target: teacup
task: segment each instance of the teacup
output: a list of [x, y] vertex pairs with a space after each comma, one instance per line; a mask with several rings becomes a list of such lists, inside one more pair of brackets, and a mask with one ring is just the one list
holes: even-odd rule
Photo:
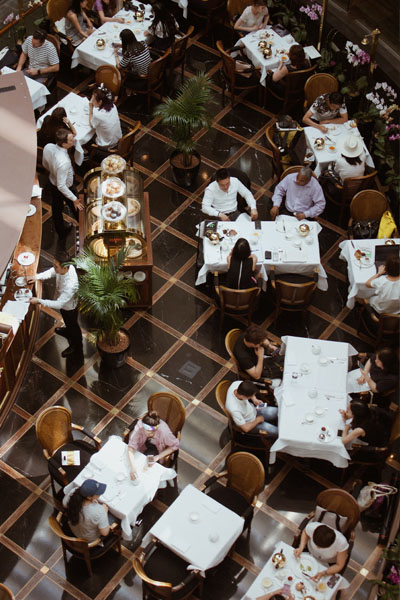
[[285, 238], [289, 240], [293, 238], [293, 230], [290, 228], [286, 228], [285, 234]]
[[302, 373], [306, 374], [310, 372], [310, 366], [306, 363], [302, 363], [301, 365], [301, 369]]
[[314, 242], [314, 240], [312, 236], [309, 236], [305, 238], [305, 243], [308, 245], [312, 245]]
[[314, 415], [311, 413], [307, 413], [305, 416], [306, 421], [309, 423], [313, 423], [314, 419]]
[[312, 353], [316, 355], [320, 354], [321, 350], [321, 347], [318, 345], [312, 345]]
[[219, 540], [219, 536], [217, 532], [211, 532], [208, 537], [209, 541], [213, 542], [211, 543], [215, 543]]
[[308, 396], [313, 399], [317, 397], [318, 393], [317, 389], [313, 388], [311, 388], [308, 392]]
[[270, 578], [266, 577], [262, 580], [262, 586], [266, 589], [270, 588], [272, 584], [272, 580]]
[[327, 358], [325, 357], [320, 357], [319, 362], [320, 365], [322, 366], [326, 366], [328, 363], [329, 362]]
[[295, 240], [294, 239], [293, 245], [294, 247], [299, 248], [301, 247], [301, 240], [297, 240], [299, 239]]
[[316, 406], [314, 411], [317, 416], [321, 416], [325, 413], [325, 409], [323, 407], [317, 406]]

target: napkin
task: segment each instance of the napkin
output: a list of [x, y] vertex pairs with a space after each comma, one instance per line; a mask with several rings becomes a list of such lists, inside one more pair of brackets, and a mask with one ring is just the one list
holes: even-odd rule
[[32, 189], [32, 197], [41, 197], [42, 193], [42, 188], [39, 186], [35, 184]]
[[220, 245], [218, 244], [215, 245], [211, 243], [208, 239], [205, 239], [205, 245], [206, 243], [205, 252], [205, 262], [209, 264], [220, 264], [221, 262], [221, 256]]
[[294, 263], [303, 263], [307, 262], [307, 257], [305, 251], [294, 247], [292, 248], [286, 248], [285, 251], [285, 258], [283, 262]]
[[22, 321], [25, 317], [28, 311], [30, 304], [26, 302], [13, 301], [8, 300], [3, 308], [3, 312], [16, 317]]
[[190, 547], [190, 543], [187, 542], [187, 540], [173, 538], [175, 539], [169, 543], [180, 552], [185, 553]]

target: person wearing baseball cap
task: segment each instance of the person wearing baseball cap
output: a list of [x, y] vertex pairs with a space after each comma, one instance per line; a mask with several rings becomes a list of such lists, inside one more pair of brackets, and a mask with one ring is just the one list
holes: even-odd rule
[[88, 479], [78, 488], [74, 490], [72, 494], [66, 496], [63, 501], [63, 504], [67, 509], [66, 513], [69, 527], [74, 535], [91, 542], [98, 538], [100, 535], [105, 536], [109, 535], [110, 528], [108, 518], [108, 505], [98, 503], [99, 497], [105, 492], [107, 485], [92, 479]]
[[363, 176], [365, 171], [365, 159], [366, 159], [363, 147], [363, 142], [362, 138], [354, 134], [350, 134], [339, 141], [339, 145], [338, 149], [341, 155], [335, 162], [335, 171], [339, 176], [342, 181], [346, 178]]

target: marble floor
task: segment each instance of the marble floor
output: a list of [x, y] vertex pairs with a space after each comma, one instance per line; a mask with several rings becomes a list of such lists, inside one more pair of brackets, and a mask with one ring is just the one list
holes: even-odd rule
[[[174, 498], [174, 491], [165, 492], [146, 507], [133, 544], [124, 543], [122, 555], [111, 552], [93, 564], [94, 575], [89, 579], [83, 562], [71, 558], [66, 569], [59, 542], [49, 529], [48, 520], [53, 508], [47, 465], [35, 436], [35, 419], [43, 408], [57, 404], [70, 408], [75, 422], [93, 430], [103, 440], [122, 432], [133, 419], [144, 412], [149, 395], [165, 388], [181, 396], [187, 412], [179, 458], [179, 490], [189, 483], [199, 486], [212, 474], [222, 469], [230, 448], [226, 419], [219, 409], [214, 394], [217, 382], [236, 377], [224, 347], [224, 335], [231, 327], [243, 325], [228, 317], [219, 331], [219, 315], [209, 286], [195, 287], [196, 249], [195, 225], [200, 221], [200, 201], [209, 177], [222, 165], [240, 168], [249, 175], [262, 220], [267, 218], [275, 179], [264, 131], [273, 113], [259, 107], [252, 96], [242, 97], [235, 108], [222, 105], [218, 74], [220, 64], [211, 35], [200, 32], [195, 35], [187, 52], [186, 77], [204, 68], [214, 80], [216, 103], [209, 107], [215, 119], [211, 130], [197, 134], [202, 163], [196, 184], [189, 190], [175, 186], [171, 176], [167, 132], [146, 112], [141, 99], [131, 97], [119, 107], [124, 129], [140, 118], [142, 126], [134, 151], [134, 164], [143, 176], [145, 190], [149, 192], [154, 260], [152, 308], [144, 311], [126, 311], [126, 325], [133, 338], [131, 353], [124, 366], [116, 372], [104, 369], [94, 348], [85, 338], [83, 362], [60, 358], [67, 341], [54, 334], [54, 328], [60, 324], [60, 314], [50, 309], [42, 309], [34, 354], [15, 404], [0, 432], [0, 483], [3, 497], [0, 506], [0, 580], [12, 588], [17, 600], [131, 600], [141, 598], [141, 585], [131, 566], [132, 557], [146, 531]], [[257, 504], [250, 538], [240, 538], [233, 553], [205, 580], [205, 600], [241, 599], [270, 554], [275, 542], [281, 540], [291, 543], [298, 523], [313, 507], [318, 492], [337, 483], [340, 473], [325, 461], [311, 460], [311, 471], [295, 458], [282, 454]], [[335, 223], [335, 214], [328, 209], [320, 221], [324, 229], [320, 235], [321, 260], [328, 274], [329, 291], [316, 291], [304, 322], [297, 316], [274, 319], [271, 289], [263, 294], [254, 321], [264, 325], [275, 340], [285, 334], [351, 342], [358, 350], [370, 350], [369, 338], [357, 334], [357, 314], [346, 307], [346, 266], [339, 258], [338, 246], [347, 233]], [[354, 549], [345, 574], [351, 585], [348, 598], [367, 599], [379, 556], [377, 534], [358, 524]], [[58, 98], [71, 91], [86, 93], [94, 75], [85, 69], [71, 71], [64, 65], [59, 77]], [[56, 238], [50, 217], [50, 208], [44, 197], [43, 210], [43, 238], [39, 270], [49, 267], [56, 247]], [[198, 367], [197, 374], [190, 379], [181, 371], [188, 360]], [[52, 294], [51, 285], [44, 285], [44, 295]], [[66, 244], [73, 249], [73, 233]], [[168, 82], [174, 85], [178, 77], [174, 75]]]

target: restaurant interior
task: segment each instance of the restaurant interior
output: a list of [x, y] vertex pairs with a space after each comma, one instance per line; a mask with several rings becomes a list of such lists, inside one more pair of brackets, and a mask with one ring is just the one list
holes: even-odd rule
[[[23, 323], [27, 346], [12, 353], [13, 367], [1, 365], [0, 444], [0, 584], [0, 599], [33, 600], [129, 600], [142, 598], [143, 582], [132, 564], [149, 540], [148, 533], [189, 484], [203, 492], [207, 481], [225, 470], [232, 451], [246, 450], [232, 445], [232, 428], [216, 397], [218, 383], [239, 379], [236, 367], [225, 346], [227, 332], [247, 328], [247, 314], [221, 316], [211, 268], [202, 284], [197, 283], [199, 271], [204, 262], [197, 226], [204, 220], [201, 205], [204, 191], [217, 169], [224, 167], [248, 176], [261, 222], [271, 220], [272, 195], [279, 180], [274, 150], [266, 136], [266, 128], [275, 122], [284, 102], [266, 93], [263, 86], [235, 93], [235, 100], [223, 87], [221, 56], [216, 44], [219, 39], [229, 49], [237, 39], [225, 9], [198, 19], [198, 4], [189, 0], [188, 19], [184, 18], [180, 2], [167, 3], [183, 31], [194, 24], [185, 54], [183, 82], [203, 72], [211, 79], [212, 99], [206, 106], [212, 125], [195, 133], [196, 149], [202, 160], [192, 184], [175, 177], [169, 158], [174, 139], [153, 112], [161, 98], [125, 94], [117, 104], [123, 135], [138, 126], [131, 156], [126, 158], [137, 175], [143, 210], [149, 213], [142, 232], [147, 244], [147, 258], [131, 271], [144, 273], [150, 284], [141, 286], [143, 303], [123, 308], [123, 321], [131, 340], [128, 356], [117, 369], [106, 365], [91, 338], [91, 321], [81, 313], [79, 318], [83, 334], [83, 353], [61, 357], [67, 341], [54, 331], [63, 323], [59, 310], [31, 305], [29, 327]], [[62, 489], [57, 483], [54, 490], [35, 425], [42, 410], [58, 405], [71, 411], [74, 423], [93, 433], [105, 444], [111, 435], [123, 437], [130, 425], [147, 412], [149, 397], [159, 392], [176, 394], [183, 403], [185, 414], [176, 466], [177, 480], [160, 488], [133, 521], [131, 539], [122, 539], [120, 553], [113, 548], [91, 562], [91, 576], [85, 561], [64, 550], [48, 519], [59, 512]], [[325, 490], [345, 490], [354, 497], [370, 481], [398, 486], [400, 465], [399, 438], [379, 464], [340, 468], [314, 454], [303, 457], [295, 452], [278, 452], [273, 465], [261, 446], [253, 452], [265, 467], [265, 479], [255, 498], [251, 525], [200, 578], [201, 586], [190, 595], [148, 596], [157, 598], [254, 599], [274, 591], [270, 583], [248, 591], [272, 555], [291, 545], [303, 520], [316, 507], [318, 495]], [[361, 302], [349, 309], [349, 272], [340, 245], [348, 240], [349, 200], [343, 210], [328, 200], [324, 213], [316, 219], [321, 227], [318, 237], [320, 262], [327, 281], [327, 289], [316, 288], [304, 311], [276, 311], [277, 295], [270, 279], [261, 291], [250, 320], [266, 329], [271, 343], [280, 344], [290, 336], [312, 340], [314, 344], [342, 342], [357, 352], [374, 353], [378, 339], [363, 327], [360, 318]], [[394, 546], [400, 523], [400, 497], [396, 490], [375, 513], [362, 512], [355, 527], [351, 555], [342, 574], [349, 586], [334, 594], [326, 589], [293, 596], [315, 600], [395, 598], [399, 590], [400, 574], [399, 546]], [[325, 68], [317, 67], [316, 72], [328, 72], [340, 80], [341, 65], [335, 64], [348, 38], [357, 45], [376, 28], [372, 17], [365, 9], [366, 2], [337, 2], [337, 8], [359, 23], [359, 30], [346, 39], [348, 24], [337, 25], [336, 3], [323, 2], [323, 13], [314, 21], [298, 9], [302, 3], [294, 0], [286, 3], [295, 16], [296, 27], [305, 26], [304, 46], [313, 46], [317, 56], [312, 63], [324, 62]], [[36, 208], [37, 234], [22, 222], [10, 251], [12, 268], [15, 245], [36, 234], [35, 268], [38, 273], [50, 268], [60, 244], [52, 218], [51, 199], [46, 192], [46, 172], [38, 161], [33, 182], [43, 189], [41, 197], [19, 199], [26, 209], [31, 201]], [[345, 96], [350, 119], [366, 106], [359, 103], [377, 82], [387, 81], [396, 90], [395, 72], [383, 71], [382, 49], [394, 44], [393, 24], [383, 11], [381, 40], [374, 32], [362, 48], [375, 53], [376, 69], [351, 72], [353, 78], [365, 75], [366, 87]], [[90, 99], [96, 71], [80, 64], [71, 69], [71, 52], [61, 44], [60, 71], [43, 112], [35, 111], [35, 122], [51, 107], [71, 93]], [[376, 171], [369, 188], [381, 193], [399, 228], [399, 177], [388, 177], [388, 171], [398, 169], [398, 161], [388, 166], [378, 151], [371, 122], [358, 122]], [[73, 226], [61, 244], [71, 257], [77, 255], [88, 240], [86, 212], [78, 224], [66, 207], [63, 218]], [[93, 155], [74, 167], [78, 191], [87, 194], [87, 172], [99, 166], [103, 156]], [[163, 98], [174, 96], [181, 83], [181, 66], [164, 73]], [[25, 22], [29, 33], [34, 31], [33, 19], [46, 14], [46, 3], [28, 8]], [[55, 279], [48, 279], [35, 291], [47, 299], [55, 294]], [[1, 46], [12, 45], [14, 23], [1, 37]], [[188, 524], [183, 517], [172, 533], [180, 540]], [[398, 154], [399, 135], [394, 142], [385, 139], [387, 153]], [[171, 548], [160, 566], [162, 576], [168, 577]], [[16, 392], [3, 381], [11, 368]], [[273, 23], [280, 21], [278, 11], [274, 18], [274, 0], [268, 2]], [[390, 399], [393, 415], [398, 413], [398, 395]], [[2, 235], [13, 225], [9, 218], [0, 224]], [[1, 360], [10, 361], [5, 352], [8, 342], [3, 337]], [[2, 311], [8, 281], [2, 280]], [[398, 122], [398, 106], [390, 123]], [[398, 578], [387, 579], [391, 567]], [[204, 0], [200, 4], [218, 4], [213, 0]], [[391, 561], [384, 552], [392, 547]], [[226, 486], [225, 477], [215, 486]], [[398, 339], [389, 343], [398, 348]]]

